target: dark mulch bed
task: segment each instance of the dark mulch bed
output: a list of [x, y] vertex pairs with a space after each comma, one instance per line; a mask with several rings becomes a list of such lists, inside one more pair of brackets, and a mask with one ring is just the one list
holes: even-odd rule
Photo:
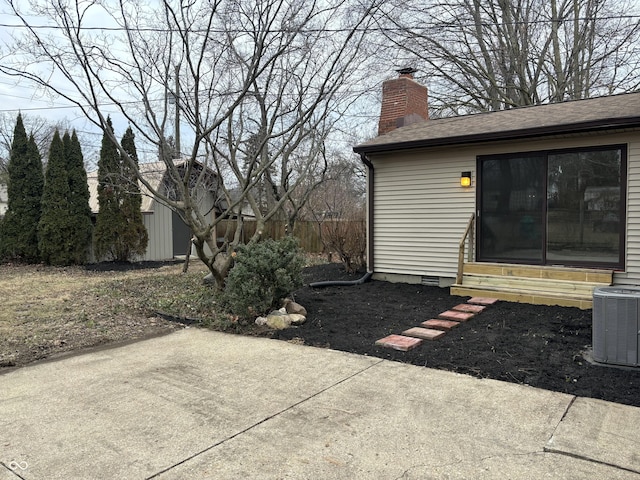
[[[390, 334], [398, 334], [464, 301], [469, 297], [451, 297], [447, 289], [424, 286], [371, 281], [362, 285], [342, 287], [311, 288], [307, 286], [295, 292], [295, 299], [308, 309], [308, 321], [300, 327], [272, 333], [273, 338], [302, 341], [308, 345], [324, 347], [423, 366], [516, 383], [582, 396], [596, 398], [640, 407], [640, 368], [621, 368], [591, 364], [582, 356], [591, 346], [592, 312], [574, 308], [539, 306], [506, 302], [500, 302], [437, 340], [428, 342], [409, 352], [400, 352], [375, 346], [375, 341]], [[348, 275], [338, 263], [308, 267], [304, 274], [306, 283], [324, 280], [358, 279], [362, 274]]]

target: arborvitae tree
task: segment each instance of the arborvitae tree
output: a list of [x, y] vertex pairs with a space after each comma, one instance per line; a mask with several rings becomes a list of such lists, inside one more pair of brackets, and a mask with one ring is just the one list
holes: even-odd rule
[[35, 262], [39, 261], [37, 228], [41, 213], [41, 203], [44, 182], [41, 157], [32, 135], [28, 140], [21, 115], [19, 114], [16, 123], [8, 167], [8, 208], [0, 227], [0, 257]]
[[64, 145], [58, 131], [56, 131], [51, 144], [45, 178], [45, 184], [42, 199], [42, 214], [38, 227], [39, 246], [42, 259], [45, 263], [56, 265], [68, 265], [74, 263], [75, 259], [73, 254], [74, 232], [69, 201], [70, 197], [69, 178], [67, 171], [67, 163]]
[[[94, 234], [94, 247], [95, 255], [98, 260], [128, 260], [121, 258], [117, 247], [119, 234], [123, 229], [122, 221], [123, 217], [120, 213], [120, 208], [122, 193], [122, 186], [120, 181], [120, 155], [115, 144], [105, 131], [103, 135], [98, 166], [98, 193], [99, 211], [96, 218], [96, 224]], [[107, 128], [113, 133], [111, 118], [107, 117]]]
[[[120, 236], [121, 243], [121, 252], [129, 258], [135, 255], [139, 256], [144, 254], [146, 250], [148, 242], [148, 234], [144, 225], [141, 209], [142, 200], [135, 170], [129, 161], [124, 161], [122, 165], [123, 179], [126, 191], [123, 197], [120, 212], [124, 216], [126, 227]], [[135, 137], [131, 128], [129, 127], [122, 138], [121, 143], [122, 148], [126, 151], [131, 161], [138, 165], [137, 150], [135, 144]]]
[[[141, 197], [135, 174], [135, 170], [128, 160], [121, 156], [114, 143], [105, 132], [102, 140], [102, 144], [98, 166], [98, 190], [99, 212], [97, 216], [94, 240], [96, 258], [101, 259], [121, 261], [130, 261], [136, 256], [144, 254], [148, 241], [148, 236], [142, 220], [140, 207], [141, 203]], [[137, 156], [133, 132], [129, 128], [122, 141], [122, 147], [136, 164]], [[110, 118], [107, 118], [107, 126], [113, 134], [113, 129]]]
[[89, 204], [89, 192], [84, 161], [79, 141], [75, 129], [70, 137], [67, 131], [63, 138], [64, 151], [67, 164], [67, 171], [69, 186], [69, 211], [71, 218], [70, 254], [73, 259], [73, 263], [80, 264], [87, 262], [93, 227], [91, 219], [91, 212]]

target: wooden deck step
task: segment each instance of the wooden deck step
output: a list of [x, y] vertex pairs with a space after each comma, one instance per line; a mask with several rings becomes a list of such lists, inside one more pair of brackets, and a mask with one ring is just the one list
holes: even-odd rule
[[469, 262], [464, 265], [463, 274], [471, 274], [492, 275], [508, 277], [523, 277], [556, 280], [564, 280], [578, 282], [590, 282], [610, 285], [613, 279], [613, 271], [604, 269], [596, 269], [549, 266], [543, 266], [512, 264], [506, 264]]
[[472, 274], [463, 276], [463, 285], [470, 287], [472, 286], [484, 289], [496, 289], [511, 288], [521, 290], [525, 290], [545, 292], [559, 292], [575, 294], [577, 296], [592, 296], [593, 289], [603, 285], [603, 283], [565, 280], [559, 280], [544, 278], [518, 277], [513, 277], [490, 275], [480, 275]]
[[609, 270], [504, 264], [474, 263], [465, 264], [461, 284], [452, 285], [450, 294], [464, 296], [486, 296], [508, 301], [536, 304], [570, 306], [585, 309], [592, 309], [594, 288], [611, 284], [613, 279], [613, 271]]
[[503, 291], [495, 289], [490, 289], [468, 288], [463, 285], [452, 285], [450, 291], [452, 295], [465, 296], [489, 295], [500, 300], [506, 301], [532, 304], [539, 305], [555, 305], [569, 307], [576, 307], [582, 309], [590, 309], [593, 307], [592, 298], [579, 298], [571, 297], [565, 294], [559, 294], [555, 292], [540, 292], [516, 291], [512, 290], [508, 291]]

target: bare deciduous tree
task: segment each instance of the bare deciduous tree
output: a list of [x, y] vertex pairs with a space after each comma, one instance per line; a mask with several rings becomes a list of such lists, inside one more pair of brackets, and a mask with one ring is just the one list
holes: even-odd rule
[[460, 0], [449, 2], [408, 1], [388, 9], [382, 23], [386, 41], [393, 41], [398, 62], [411, 63], [423, 70], [430, 87], [430, 97], [436, 114], [444, 115], [501, 109], [632, 91], [640, 88], [640, 78], [637, 73], [640, 64], [638, 8], [636, 3], [629, 0], [515, 0], [508, 1]]
[[[139, 175], [139, 179], [156, 197], [177, 211], [191, 229], [199, 258], [206, 264], [221, 288], [232, 260], [223, 252], [235, 249], [240, 240], [241, 220], [234, 235], [219, 246], [214, 237], [215, 225], [226, 216], [241, 216], [242, 211], [252, 210], [258, 225], [255, 241], [260, 236], [265, 222], [279, 213], [308, 171], [316, 171], [322, 160], [323, 144], [340, 114], [354, 101], [348, 87], [364, 77], [358, 73], [364, 59], [360, 49], [379, 0], [366, 4], [359, 0], [332, 0], [320, 3], [297, 0], [167, 0], [146, 4], [131, 0], [109, 2], [50, 0], [36, 0], [27, 4], [17, 0], [4, 0], [25, 29], [0, 62], [1, 72], [30, 80], [77, 105], [88, 119], [103, 129], [126, 159], [126, 152], [106, 126], [106, 106], [114, 118], [114, 108], [130, 123], [138, 139], [158, 149], [178, 192], [169, 198]], [[213, 170], [220, 180], [218, 194], [227, 210], [214, 219], [199, 209], [198, 187]], [[177, 107], [182, 128], [188, 130], [189, 141], [182, 141], [179, 162], [172, 156], [168, 141], [175, 113]], [[270, 189], [268, 202], [262, 202], [256, 193], [260, 184]], [[100, 29], [91, 20], [99, 17]], [[39, 21], [54, 23], [45, 28]]]
[[313, 191], [305, 208], [306, 214], [317, 222], [324, 249], [331, 255], [336, 253], [344, 265], [346, 270], [351, 272], [366, 264], [366, 227], [365, 182], [366, 174], [361, 163], [356, 163], [343, 157], [335, 160], [328, 168], [325, 180], [321, 186]]

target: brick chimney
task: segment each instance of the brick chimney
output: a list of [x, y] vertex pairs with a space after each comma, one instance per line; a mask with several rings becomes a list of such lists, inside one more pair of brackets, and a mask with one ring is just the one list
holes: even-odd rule
[[414, 80], [413, 75], [417, 70], [410, 68], [398, 69], [399, 77], [394, 79], [388, 80], [383, 83], [383, 94], [381, 110], [378, 129], [378, 135], [383, 135], [397, 128], [419, 122], [428, 120], [428, 101], [427, 88]]

